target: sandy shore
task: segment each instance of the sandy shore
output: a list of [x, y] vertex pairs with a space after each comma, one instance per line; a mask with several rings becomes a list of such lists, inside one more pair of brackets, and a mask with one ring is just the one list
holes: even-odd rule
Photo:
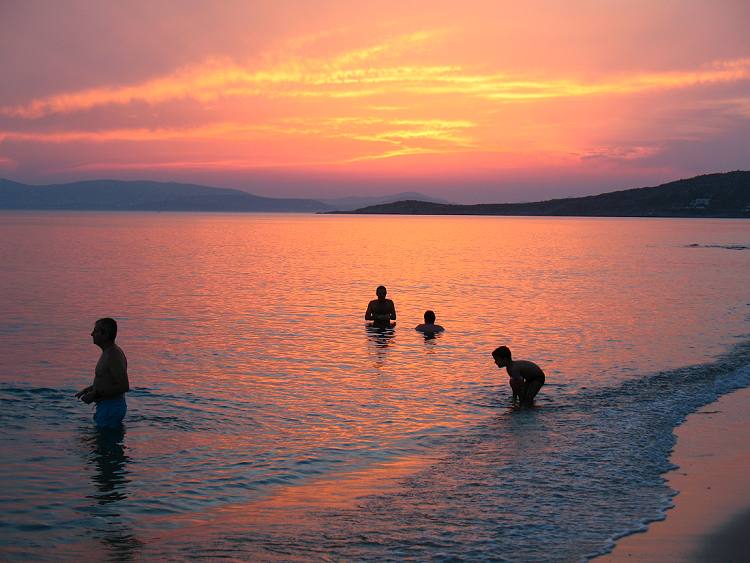
[[750, 389], [744, 389], [724, 396], [689, 416], [686, 422], [677, 429], [677, 445], [670, 460], [680, 468], [665, 475], [671, 488], [680, 492], [674, 499], [675, 508], [668, 511], [665, 520], [650, 524], [647, 532], [621, 538], [611, 554], [595, 559], [596, 563], [615, 562], [685, 562], [690, 561], [731, 563], [750, 560]]

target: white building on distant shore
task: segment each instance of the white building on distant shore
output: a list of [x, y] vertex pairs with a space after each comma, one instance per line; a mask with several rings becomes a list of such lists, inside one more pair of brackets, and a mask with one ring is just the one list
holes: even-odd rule
[[710, 206], [711, 198], [695, 198], [689, 205], [690, 208], [699, 209], [704, 209]]

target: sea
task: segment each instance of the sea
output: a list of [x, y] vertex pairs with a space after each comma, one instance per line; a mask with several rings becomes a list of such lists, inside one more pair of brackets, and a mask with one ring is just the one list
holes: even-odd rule
[[[3, 560], [178, 560], [200, 558], [260, 561], [586, 561], [611, 550], [616, 540], [664, 517], [676, 493], [664, 482], [676, 429], [691, 412], [733, 390], [750, 386], [750, 221], [702, 219], [485, 217], [86, 212], [0, 212], [0, 555]], [[122, 430], [96, 431], [91, 406], [76, 400], [75, 392], [91, 383], [99, 352], [89, 333], [99, 317], [114, 317], [120, 326], [117, 340], [129, 361], [128, 413]], [[513, 405], [507, 375], [494, 365], [490, 352], [500, 344], [542, 367], [548, 377], [532, 408]], [[381, 283], [395, 303], [397, 322], [390, 330], [368, 327], [363, 313]], [[446, 332], [429, 336], [413, 330], [430, 308]]]

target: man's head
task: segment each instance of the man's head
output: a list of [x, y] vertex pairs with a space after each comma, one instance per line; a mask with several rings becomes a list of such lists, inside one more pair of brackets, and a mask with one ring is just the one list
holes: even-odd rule
[[428, 310], [424, 312], [424, 320], [425, 324], [434, 324], [436, 319], [436, 315], [435, 314], [432, 310]]
[[111, 342], [114, 342], [117, 334], [117, 324], [115, 320], [111, 318], [102, 318], [97, 320], [91, 334], [94, 344], [101, 346]]
[[492, 356], [496, 364], [500, 367], [505, 367], [508, 363], [512, 362], [512, 357], [510, 349], [506, 346], [501, 346], [492, 351]]
[[380, 299], [385, 299], [385, 297], [387, 293], [386, 287], [381, 285], [376, 288], [376, 294], [379, 300]]

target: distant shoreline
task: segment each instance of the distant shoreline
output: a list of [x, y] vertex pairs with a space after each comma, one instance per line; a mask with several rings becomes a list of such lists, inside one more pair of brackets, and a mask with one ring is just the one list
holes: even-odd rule
[[180, 214], [203, 215], [219, 214], [224, 215], [277, 215], [316, 216], [345, 215], [352, 216], [361, 215], [372, 216], [376, 215], [385, 216], [440, 217], [502, 217], [525, 218], [558, 218], [581, 219], [723, 219], [729, 220], [750, 219], [750, 215], [733, 216], [693, 215], [604, 215], [520, 214], [508, 214], [445, 213], [439, 214], [413, 213], [370, 213], [337, 211], [333, 212], [290, 211], [236, 210], [202, 210], [178, 209], [156, 210], [106, 209], [48, 208], [0, 208], [0, 213], [83, 213], [150, 214]]
[[317, 215], [378, 215], [401, 216], [418, 216], [431, 217], [458, 216], [467, 217], [471, 216], [480, 217], [515, 217], [538, 218], [578, 218], [643, 219], [647, 218], [652, 219], [750, 219], [750, 213], [731, 215], [666, 214], [662, 215], [652, 214], [634, 214], [630, 215], [598, 214], [559, 214], [503, 213], [474, 213], [468, 212], [462, 213], [458, 212], [452, 213], [426, 213], [390, 212], [380, 211], [376, 212], [354, 211], [334, 211], [330, 212], [316, 212]]
[[[735, 218], [750, 218], [750, 171], [736, 171], [724, 173], [710, 174], [667, 183], [658, 186], [630, 189], [582, 197], [566, 198], [524, 203], [509, 203], [462, 205], [409, 200], [370, 206], [345, 213], [356, 214], [442, 215], [531, 216], [618, 217]], [[339, 215], [344, 211], [328, 211]]]
[[[36, 186], [0, 179], [0, 210], [72, 211], [203, 212], [329, 213], [334, 214], [526, 216], [575, 217], [750, 218], [750, 171], [732, 171], [698, 176], [651, 187], [636, 188], [587, 196], [521, 203], [457, 204], [438, 201], [418, 193], [409, 192], [376, 198], [352, 197], [335, 200], [320, 200], [297, 198], [273, 198], [257, 196], [240, 190], [170, 182], [98, 180]], [[354, 209], [355, 201], [364, 206]]]

